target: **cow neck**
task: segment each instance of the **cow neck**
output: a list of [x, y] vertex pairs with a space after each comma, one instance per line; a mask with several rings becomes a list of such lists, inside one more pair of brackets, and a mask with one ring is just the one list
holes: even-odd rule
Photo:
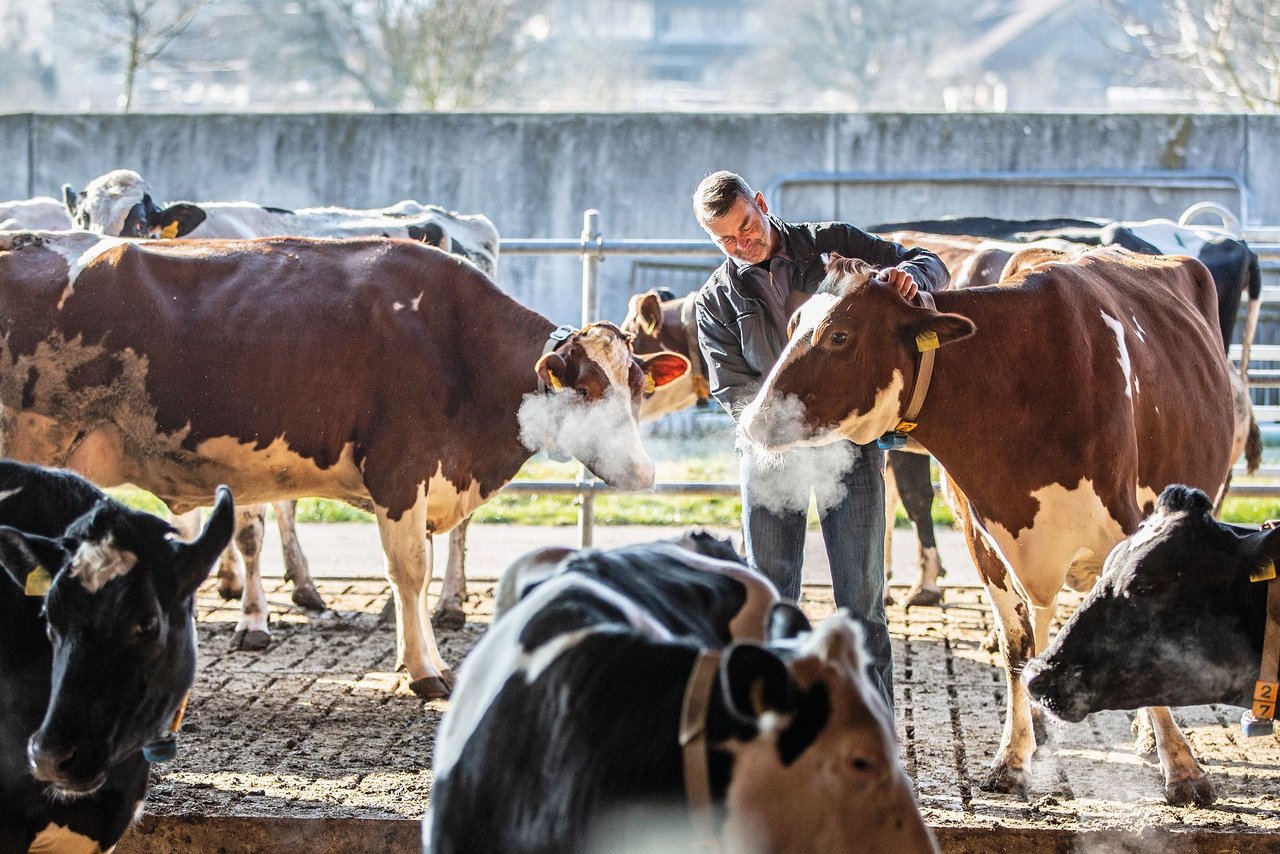
[[710, 399], [709, 383], [700, 350], [695, 314], [695, 300], [687, 297], [681, 306], [680, 313], [680, 325], [685, 338], [685, 344], [690, 365], [689, 373], [698, 401], [704, 402]]
[[517, 384], [521, 395], [539, 390], [540, 383], [535, 370], [538, 361], [545, 352], [552, 335], [557, 329], [556, 325], [538, 313], [525, 309], [522, 317], [504, 318], [501, 323], [504, 330], [499, 337], [504, 343], [489, 364], [493, 370], [509, 370], [519, 380]]
[[721, 657], [720, 651], [701, 651], [695, 661], [684, 692], [678, 736], [681, 749], [685, 790], [696, 842], [700, 850], [717, 854], [721, 849], [713, 815], [712, 790], [707, 738], [707, 720]]
[[[912, 431], [918, 426], [918, 419], [931, 383], [939, 341], [936, 332], [927, 332], [916, 336], [915, 344], [920, 357], [913, 379], [906, 410], [893, 430], [878, 441], [879, 447], [887, 449], [895, 449], [903, 447]], [[932, 295], [920, 289], [915, 296], [922, 307], [932, 311], [937, 311]]]
[[[1265, 615], [1265, 625], [1258, 677], [1255, 683], [1251, 708], [1242, 718], [1242, 726], [1246, 735], [1256, 735], [1271, 734], [1280, 690], [1280, 631], [1280, 582], [1274, 561], [1268, 561], [1267, 565], [1251, 575], [1251, 582], [1267, 584]], [[1270, 521], [1262, 526], [1266, 529], [1275, 528], [1280, 522]]]

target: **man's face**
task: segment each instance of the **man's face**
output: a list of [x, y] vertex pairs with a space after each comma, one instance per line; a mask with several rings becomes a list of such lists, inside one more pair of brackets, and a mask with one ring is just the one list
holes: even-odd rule
[[761, 194], [757, 193], [753, 200], [739, 198], [725, 214], [702, 223], [703, 227], [725, 254], [730, 257], [751, 264], [763, 262], [772, 256], [774, 240], [771, 226], [766, 217], [767, 207]]

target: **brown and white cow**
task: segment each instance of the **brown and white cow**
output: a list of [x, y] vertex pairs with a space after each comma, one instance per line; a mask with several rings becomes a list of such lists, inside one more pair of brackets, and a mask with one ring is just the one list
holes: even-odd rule
[[[86, 230], [111, 236], [216, 239], [297, 236], [336, 238], [379, 235], [419, 240], [470, 260], [491, 278], [495, 278], [499, 254], [499, 234], [491, 221], [483, 215], [466, 215], [408, 200], [381, 209], [359, 210], [329, 207], [288, 211], [247, 202], [177, 203], [161, 208], [154, 203], [148, 183], [135, 171], [120, 168], [94, 179], [79, 193], [64, 185], [64, 219], [67, 214]], [[233, 647], [259, 651], [269, 644], [268, 606], [261, 580], [259, 560], [265, 527], [265, 505], [239, 505], [236, 537], [219, 567], [220, 593], [226, 598], [242, 598], [242, 618], [232, 641]], [[294, 583], [293, 602], [302, 607], [320, 612], [326, 607], [312, 580], [296, 531], [296, 500], [276, 502], [273, 506], [281, 540], [286, 579]], [[450, 532], [450, 544], [442, 591], [432, 621], [442, 627], [459, 627], [465, 622], [462, 606], [465, 596], [465, 538], [469, 520], [464, 520]], [[194, 528], [196, 516], [181, 521], [188, 528]]]
[[[939, 460], [954, 488], [951, 500], [994, 608], [1009, 688], [1004, 733], [986, 789], [1024, 793], [1035, 740], [1027, 694], [1017, 675], [1023, 664], [1047, 643], [1049, 626], [1063, 582], [1087, 590], [1111, 548], [1136, 529], [1165, 485], [1179, 481], [1218, 495], [1229, 472], [1233, 426], [1230, 372], [1221, 348], [1214, 283], [1204, 265], [1187, 257], [1139, 256], [1120, 249], [1094, 249], [1072, 263], [1051, 263], [1031, 269], [1003, 286], [952, 290], [934, 295], [937, 310], [910, 305], [872, 278], [875, 271], [861, 262], [834, 257], [822, 288], [793, 318], [790, 343], [740, 422], [749, 438], [770, 447], [848, 439], [865, 443], [898, 426], [917, 380], [922, 353], [935, 339], [941, 346], [913, 436]], [[1152, 710], [1167, 746], [1185, 743], [1167, 710]], [[1169, 775], [1204, 773], [1166, 765]]]
[[554, 323], [503, 294], [475, 266], [433, 248], [401, 240], [316, 241], [301, 239], [143, 243], [75, 232], [0, 235], [0, 448], [7, 457], [74, 468], [102, 485], [130, 482], [150, 490], [179, 512], [200, 505], [216, 483], [227, 483], [249, 503], [303, 496], [331, 497], [373, 510], [377, 517], [397, 609], [398, 651], [415, 691], [427, 697], [447, 695], [452, 681], [425, 614], [431, 533], [448, 531], [510, 479], [535, 447], [554, 445], [574, 454], [605, 481], [631, 489], [651, 486], [654, 467], [641, 446], [635, 417], [647, 379], [660, 386], [687, 370], [687, 361], [671, 353], [638, 361], [618, 328], [601, 323], [553, 340]]

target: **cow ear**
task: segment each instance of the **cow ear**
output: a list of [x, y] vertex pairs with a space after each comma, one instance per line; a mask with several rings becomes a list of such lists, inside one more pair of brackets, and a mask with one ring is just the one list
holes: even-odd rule
[[535, 370], [537, 375], [543, 384], [553, 391], [560, 391], [567, 385], [567, 363], [558, 353], [553, 351], [542, 356], [536, 365]]
[[736, 643], [729, 647], [723, 655], [720, 668], [721, 687], [725, 704], [730, 714], [742, 722], [754, 726], [758, 724], [759, 718], [767, 712], [792, 712], [796, 706], [797, 688], [782, 660], [765, 648], [749, 643]]
[[62, 186], [63, 200], [69, 214], [74, 220], [78, 206], [83, 197], [83, 193], [77, 193], [69, 183]]
[[804, 633], [812, 631], [812, 626], [806, 615], [793, 603], [785, 601], [779, 601], [772, 605], [766, 618], [766, 637], [769, 642], [776, 642], [795, 638]]
[[689, 371], [690, 364], [687, 358], [682, 355], [665, 351], [646, 356], [639, 356], [635, 357], [640, 364], [647, 378], [652, 381], [653, 388], [661, 387], [681, 377]]
[[921, 309], [917, 315], [901, 327], [902, 335], [911, 347], [923, 350], [928, 348], [931, 341], [935, 341], [937, 346], [964, 339], [974, 334], [976, 327], [972, 321], [960, 315], [934, 312]]
[[209, 574], [219, 556], [229, 543], [234, 532], [235, 523], [234, 504], [230, 488], [219, 485], [214, 508], [201, 533], [191, 541], [178, 543], [175, 548], [176, 558], [175, 574], [179, 599], [185, 599], [192, 595]]
[[1243, 564], [1248, 568], [1250, 581], [1268, 581], [1276, 576], [1277, 571], [1280, 571], [1280, 527], [1274, 527], [1249, 535], [1242, 551], [1244, 558]]
[[[55, 540], [23, 532], [7, 526], [0, 526], [0, 564], [4, 570], [4, 575], [30, 596], [42, 595], [47, 589], [48, 584], [66, 560], [68, 552]], [[39, 574], [43, 569], [43, 578], [34, 578], [33, 573]]]
[[640, 328], [651, 337], [658, 337], [662, 322], [662, 312], [660, 300], [656, 292], [650, 291], [637, 297], [638, 303], [636, 310]]
[[201, 207], [187, 203], [178, 203], [160, 210], [151, 221], [152, 236], [167, 239], [184, 237], [205, 221], [207, 214]]

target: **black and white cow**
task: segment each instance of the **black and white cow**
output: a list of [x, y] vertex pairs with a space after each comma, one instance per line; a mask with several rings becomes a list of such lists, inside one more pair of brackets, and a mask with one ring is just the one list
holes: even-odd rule
[[179, 541], [170, 525], [153, 515], [126, 508], [74, 473], [0, 460], [0, 669], [0, 851], [100, 852], [111, 849], [138, 814], [147, 789], [149, 764], [172, 755], [176, 727], [195, 673], [194, 594], [232, 535], [233, 515], [231, 493], [223, 487], [203, 533], [191, 542]]
[[[570, 559], [562, 571], [536, 585], [490, 628], [463, 663], [454, 700], [443, 722], [434, 759], [435, 781], [423, 839], [429, 852], [556, 852], [588, 850], [614, 821], [653, 821], [651, 809], [672, 820], [686, 851], [707, 832], [723, 837], [725, 850], [781, 852], [936, 852], [936, 843], [919, 812], [898, 759], [890, 714], [871, 684], [859, 626], [841, 614], [795, 641], [793, 630], [809, 626], [795, 606], [777, 605], [770, 617], [770, 643], [728, 642], [742, 587], [732, 576], [698, 567], [707, 559], [669, 543], [609, 552], [584, 552]], [[704, 763], [711, 830], [697, 821], [709, 813], [686, 802], [686, 786], [696, 792], [697, 763]], [[686, 740], [705, 738], [689, 767], [682, 756], [682, 730]], [[682, 721], [682, 707], [704, 702], [706, 715]]]
[[26, 230], [57, 231], [70, 229], [72, 226], [70, 218], [63, 204], [54, 198], [43, 196], [28, 199], [0, 202], [0, 231]]
[[[1212, 502], [1202, 491], [1175, 484], [1165, 488], [1154, 511], [1133, 535], [1116, 545], [1108, 557], [1098, 584], [1040, 657], [1029, 662], [1022, 675], [1032, 698], [1057, 716], [1073, 723], [1098, 710], [1219, 703], [1249, 707], [1259, 672], [1266, 619], [1268, 584], [1251, 579], [1280, 559], [1280, 529], [1261, 531], [1220, 522], [1212, 517]], [[1211, 801], [1206, 778], [1180, 778], [1167, 782], [1167, 788], [1186, 789], [1180, 800]]]

